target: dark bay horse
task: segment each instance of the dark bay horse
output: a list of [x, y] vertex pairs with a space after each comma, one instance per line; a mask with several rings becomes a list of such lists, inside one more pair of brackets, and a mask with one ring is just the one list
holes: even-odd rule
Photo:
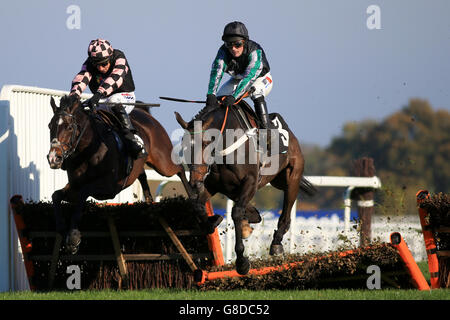
[[[68, 181], [67, 185], [63, 188], [54, 192], [52, 198], [54, 206], [57, 231], [62, 235], [66, 235], [66, 248], [69, 252], [76, 253], [81, 239], [81, 234], [78, 229], [82, 214], [87, 198], [91, 196], [98, 200], [112, 199], [122, 190], [134, 183], [137, 178], [143, 189], [145, 198], [148, 203], [153, 201], [148, 184], [144, 168], [145, 163], [160, 174], [168, 177], [177, 174], [183, 183], [189, 196], [192, 194], [182, 166], [174, 163], [171, 158], [171, 154], [173, 146], [167, 133], [160, 123], [147, 112], [139, 108], [134, 108], [130, 115], [130, 119], [144, 143], [148, 156], [134, 160], [128, 157], [119, 136], [111, 127], [101, 120], [99, 114], [84, 109], [79, 99], [72, 96], [63, 96], [59, 108], [51, 97], [51, 104], [54, 114], [49, 124], [51, 145], [47, 158], [52, 169], [62, 169], [67, 171]], [[75, 204], [75, 209], [71, 216], [70, 226], [67, 228], [61, 209], [61, 201], [65, 201]]]
[[[274, 152], [270, 157], [264, 158], [256, 151], [256, 161], [250, 157], [256, 150], [250, 137], [234, 151], [232, 146], [239, 141], [238, 136], [229, 137], [226, 133], [230, 129], [244, 133], [242, 119], [236, 111], [234, 106], [228, 110], [224, 107], [212, 108], [207, 106], [190, 122], [185, 122], [179, 113], [175, 112], [178, 123], [189, 133], [187, 136], [191, 147], [196, 145], [195, 138], [201, 145], [200, 161], [187, 160], [190, 170], [190, 184], [194, 191], [199, 194], [198, 199], [202, 204], [216, 193], [222, 193], [235, 202], [232, 211], [232, 217], [235, 227], [235, 237], [236, 271], [241, 274], [247, 274], [251, 265], [244, 255], [244, 245], [242, 240], [248, 227], [248, 223], [259, 223], [261, 219], [258, 210], [249, 204], [258, 189], [269, 183], [276, 188], [284, 191], [284, 199], [282, 212], [279, 219], [277, 229], [274, 233], [270, 248], [270, 255], [283, 253], [282, 240], [284, 235], [290, 227], [290, 212], [300, 190], [309, 195], [315, 194], [317, 190], [303, 177], [304, 165], [304, 158], [298, 140], [279, 114], [274, 113], [270, 115], [271, 123], [281, 125], [280, 132], [285, 134], [287, 152], [281, 153]], [[245, 101], [239, 102], [251, 122], [256, 126], [257, 120], [256, 115]], [[211, 153], [214, 160], [206, 159], [209, 153], [205, 152], [212, 142], [221, 139], [223, 143], [223, 149], [217, 148]], [[220, 135], [212, 139], [213, 134], [205, 135], [211, 128], [217, 133], [220, 129]], [[245, 161], [238, 162], [238, 152], [243, 152]], [[234, 159], [231, 163], [224, 158], [234, 153]], [[276, 166], [262, 173], [269, 164]], [[231, 149], [230, 153], [224, 152]]]

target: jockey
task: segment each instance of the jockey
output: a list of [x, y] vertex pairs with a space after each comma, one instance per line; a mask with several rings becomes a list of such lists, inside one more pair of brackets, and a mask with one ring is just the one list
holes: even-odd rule
[[[270, 73], [270, 68], [263, 49], [259, 44], [249, 39], [247, 28], [243, 23], [235, 21], [225, 26], [222, 38], [224, 43], [220, 48], [212, 65], [207, 95], [207, 106], [214, 106], [218, 105], [217, 96], [226, 96], [222, 103], [226, 106], [231, 106], [248, 91], [254, 103], [256, 113], [262, 124], [262, 129], [268, 129], [269, 120], [265, 98], [270, 92], [272, 88], [272, 77]], [[218, 91], [219, 85], [225, 71], [232, 76]]]
[[108, 110], [112, 110], [121, 123], [124, 137], [129, 150], [132, 156], [136, 159], [147, 155], [140, 138], [136, 135], [136, 131], [131, 122], [128, 114], [133, 110], [134, 106], [130, 105], [123, 106], [121, 103], [136, 103], [134, 91], [135, 87], [131, 71], [126, 58], [123, 52], [117, 49], [113, 49], [109, 41], [102, 39], [91, 40], [88, 49], [88, 57], [82, 66], [81, 70], [75, 77], [72, 82], [72, 88], [69, 95], [77, 95], [79, 98], [88, 85], [94, 95], [86, 103], [92, 111], [100, 101], [108, 103], [118, 103], [110, 108], [101, 105], [101, 107]]

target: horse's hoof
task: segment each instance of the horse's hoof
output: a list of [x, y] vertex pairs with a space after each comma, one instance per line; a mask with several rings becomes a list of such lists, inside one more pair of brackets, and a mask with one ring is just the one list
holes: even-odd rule
[[245, 239], [249, 238], [253, 231], [253, 229], [249, 224], [248, 220], [245, 220], [245, 219], [241, 221], [242, 237], [244, 239]]
[[207, 233], [210, 234], [214, 233], [215, 230], [217, 226], [219, 226], [222, 221], [223, 221], [223, 217], [219, 215], [215, 215], [207, 218]]
[[284, 250], [282, 245], [280, 244], [272, 244], [270, 248], [270, 250], [269, 254], [272, 255], [280, 255], [284, 253]]
[[81, 242], [81, 234], [79, 230], [75, 229], [74, 229], [70, 231], [71, 232], [67, 235], [66, 242], [66, 251], [71, 254], [73, 255], [77, 253]]
[[237, 258], [236, 263], [236, 271], [241, 275], [247, 275], [250, 269], [250, 264], [247, 258], [243, 257], [241, 258]]

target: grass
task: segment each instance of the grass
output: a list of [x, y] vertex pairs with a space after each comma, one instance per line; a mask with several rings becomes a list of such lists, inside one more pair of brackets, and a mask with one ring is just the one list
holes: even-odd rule
[[396, 290], [392, 289], [380, 290], [350, 290], [346, 289], [334, 290], [313, 290], [281, 291], [277, 290], [271, 291], [253, 291], [245, 290], [223, 291], [209, 291], [205, 292], [196, 290], [185, 290], [155, 289], [153, 290], [129, 291], [114, 291], [110, 290], [94, 291], [52, 292], [46, 292], [42, 293], [28, 292], [0, 293], [0, 300], [450, 300], [450, 289], [442, 289], [429, 291], [407, 290]]

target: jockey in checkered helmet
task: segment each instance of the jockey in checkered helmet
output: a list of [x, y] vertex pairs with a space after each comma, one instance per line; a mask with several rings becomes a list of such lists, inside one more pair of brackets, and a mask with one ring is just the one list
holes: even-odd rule
[[88, 56], [91, 62], [95, 65], [102, 64], [108, 61], [110, 61], [109, 60], [113, 53], [113, 49], [109, 41], [102, 39], [97, 39], [91, 41], [88, 48]]
[[124, 53], [120, 50], [112, 48], [110, 42], [104, 39], [95, 39], [90, 42], [88, 48], [88, 57], [82, 66], [81, 70], [75, 77], [72, 82], [72, 87], [70, 95], [77, 95], [79, 98], [84, 90], [89, 87], [93, 95], [86, 103], [92, 109], [99, 105], [99, 101], [116, 103], [110, 109], [116, 116], [122, 125], [123, 136], [125, 137], [125, 142], [133, 158], [146, 157], [146, 152], [129, 117], [128, 113], [134, 108], [128, 105], [126, 110], [121, 103], [129, 102], [133, 103], [135, 99], [134, 91], [135, 87], [130, 67]]

